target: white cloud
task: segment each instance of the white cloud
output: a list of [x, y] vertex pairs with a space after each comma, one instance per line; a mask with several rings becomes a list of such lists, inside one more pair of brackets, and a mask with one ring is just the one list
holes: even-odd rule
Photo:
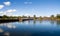
[[2, 9], [4, 6], [5, 5], [0, 5], [0, 9]]
[[29, 16], [29, 14], [24, 14], [25, 16]]
[[24, 4], [28, 4], [28, 2], [24, 2]]
[[6, 15], [6, 12], [0, 11], [0, 14], [1, 16]]
[[10, 6], [11, 4], [11, 2], [7, 1], [9, 2], [5, 2], [3, 3], [7, 6]]
[[10, 16], [14, 14], [11, 12], [15, 12], [17, 10], [15, 9], [9, 9], [11, 10], [1, 11], [0, 10], [0, 14], [1, 16], [6, 15]]
[[15, 9], [10, 9], [6, 11], [4, 12], [15, 12], [17, 10]]
[[7, 10], [6, 12], [12, 12], [14, 10], [9, 9], [11, 10]]
[[32, 4], [32, 2], [29, 2], [29, 4]]
[[2, 10], [1, 12], [0, 10], [0, 14], [3, 14]]
[[26, 13], [26, 14], [23, 15], [25, 16], [33, 16], [33, 14]]
[[17, 11], [15, 10], [17, 9], [13, 9], [13, 12]]
[[24, 2], [24, 4], [32, 4], [32, 2]]

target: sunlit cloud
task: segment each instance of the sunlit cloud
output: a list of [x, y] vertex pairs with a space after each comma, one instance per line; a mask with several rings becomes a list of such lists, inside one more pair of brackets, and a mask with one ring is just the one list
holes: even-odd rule
[[4, 12], [16, 12], [16, 9], [10, 9], [6, 11]]
[[10, 6], [11, 4], [11, 2], [7, 1], [9, 2], [5, 2], [3, 3], [7, 6]]
[[3, 11], [0, 11], [0, 14], [3, 14]]
[[12, 16], [13, 14], [11, 13], [18, 11], [15, 9], [11, 9], [4, 11], [0, 11], [0, 15], [3, 15], [1, 16], [5, 15]]
[[29, 17], [27, 16], [33, 16], [33, 14], [32, 14], [27, 13], [23, 15], [25, 16]]
[[6, 12], [0, 11], [0, 15], [2, 15], [2, 16], [6, 14]]
[[0, 9], [4, 8], [4, 5], [0, 5]]
[[24, 14], [25, 16], [29, 16], [29, 14]]

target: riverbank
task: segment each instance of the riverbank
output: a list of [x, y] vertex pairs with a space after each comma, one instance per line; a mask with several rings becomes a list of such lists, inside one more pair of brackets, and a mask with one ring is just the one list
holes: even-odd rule
[[14, 18], [10, 19], [12, 18], [0, 18], [0, 23], [9, 22], [13, 22], [22, 20], [23, 21], [35, 20], [34, 21], [38, 20], [42, 21], [43, 20], [50, 20], [54, 21], [52, 20], [56, 21], [60, 21], [60, 17], [59, 19], [57, 18], [52, 18], [54, 19], [50, 18], [41, 18], [43, 19], [39, 18], [34, 18], [30, 19], [32, 18], [22, 19], [16, 18], [18, 19]]
[[0, 19], [0, 23], [8, 22], [12, 22], [19, 21], [18, 19]]

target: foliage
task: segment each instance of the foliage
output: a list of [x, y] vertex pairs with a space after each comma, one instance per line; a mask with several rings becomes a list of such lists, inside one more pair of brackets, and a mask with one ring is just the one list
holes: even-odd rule
[[55, 17], [60, 18], [60, 14], [56, 14], [58, 15]]
[[51, 15], [51, 17], [54, 17], [54, 15]]
[[5, 15], [1, 16], [4, 18], [8, 18], [9, 17]]

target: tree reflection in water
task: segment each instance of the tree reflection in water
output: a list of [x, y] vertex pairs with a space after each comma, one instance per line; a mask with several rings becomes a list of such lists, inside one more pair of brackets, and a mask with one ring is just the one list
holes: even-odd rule
[[36, 24], [36, 20], [35, 21], [34, 19], [33, 24]]
[[51, 20], [50, 23], [53, 24], [55, 23], [54, 20]]
[[42, 22], [42, 20], [40, 20], [40, 25]]
[[[27, 35], [30, 35], [30, 33], [29, 32], [31, 32], [32, 33], [34, 31], [34, 34], [36, 30], [38, 32], [42, 30], [42, 31], [48, 31], [48, 32], [50, 31], [50, 32], [52, 32], [56, 30], [57, 31], [57, 30], [60, 30], [60, 21], [52, 21], [52, 20], [50, 21], [48, 20], [48, 21], [45, 21], [43, 20], [42, 21], [40, 20], [39, 22], [38, 20], [29, 20], [29, 21], [23, 21], [22, 23], [21, 22], [18, 22], [16, 23], [15, 21], [14, 23], [2, 23], [0, 24], [0, 36], [3, 34], [4, 36], [11, 36], [12, 34], [16, 36], [16, 35], [21, 35], [21, 32], [22, 34], [27, 36]], [[51, 24], [54, 24], [54, 25], [51, 25]], [[25, 31], [28, 31], [25, 33]], [[58, 25], [58, 26], [55, 26]], [[48, 28], [50, 28], [48, 29]], [[51, 31], [51, 30], [53, 30]], [[58, 27], [59, 27], [59, 28]], [[46, 29], [45, 28], [46, 28]], [[53, 29], [52, 29], [53, 28]], [[38, 31], [37, 30], [38, 30]], [[45, 34], [45, 33], [44, 34]]]
[[59, 25], [60, 25], [60, 20], [56, 21], [56, 24]]

